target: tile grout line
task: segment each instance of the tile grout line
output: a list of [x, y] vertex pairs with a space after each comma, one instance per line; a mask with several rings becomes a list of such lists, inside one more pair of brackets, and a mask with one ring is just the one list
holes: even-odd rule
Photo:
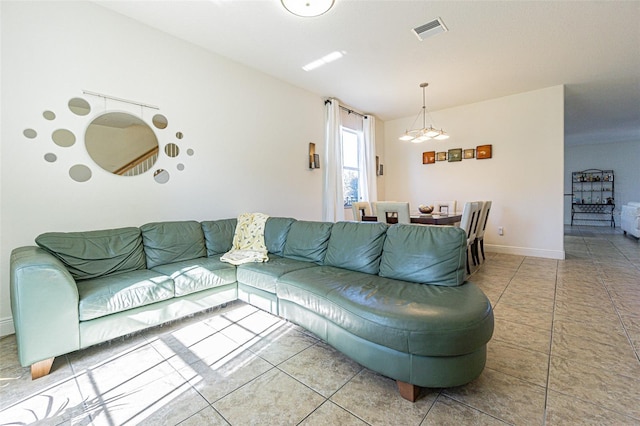
[[542, 423], [544, 426], [547, 422], [548, 407], [549, 395], [551, 380], [551, 363], [553, 346], [554, 332], [556, 309], [557, 297], [558, 281], [558, 277], [559, 261], [556, 261], [556, 269], [554, 291], [554, 296], [552, 317], [550, 335], [549, 342], [549, 346], [547, 368], [547, 377], [545, 389], [545, 394], [543, 410], [543, 418]]

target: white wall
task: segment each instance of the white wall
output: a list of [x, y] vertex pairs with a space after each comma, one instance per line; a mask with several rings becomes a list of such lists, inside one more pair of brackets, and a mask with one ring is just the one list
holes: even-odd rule
[[[0, 335], [12, 332], [8, 266], [11, 249], [32, 243], [38, 234], [48, 231], [92, 230], [123, 226], [138, 226], [151, 221], [192, 219], [199, 220], [233, 217], [244, 211], [260, 211], [273, 215], [312, 220], [321, 220], [321, 170], [308, 170], [308, 142], [315, 142], [320, 153], [323, 149], [323, 100], [315, 95], [218, 56], [88, 2], [1, 2], [1, 161]], [[104, 109], [104, 100], [84, 96], [94, 106], [91, 115], [82, 118], [71, 114], [66, 105], [70, 98], [82, 95], [84, 89], [159, 106], [170, 123], [166, 130], [156, 130], [161, 145], [175, 141], [183, 150], [176, 160], [163, 156], [157, 165], [170, 171], [169, 183], [158, 185], [149, 173], [135, 177], [117, 177], [95, 166], [84, 148], [82, 136], [90, 120]], [[70, 148], [57, 147], [50, 139], [51, 131], [64, 126], [78, 135], [78, 141]], [[77, 183], [68, 177], [68, 169], [77, 162], [91, 167], [94, 176], [86, 183]], [[113, 103], [107, 107], [139, 114], [150, 124], [152, 112], [122, 103]], [[38, 137], [30, 141], [21, 134], [26, 127], [38, 130]], [[50, 123], [41, 117], [44, 110], [54, 111], [58, 117]], [[57, 154], [58, 161], [49, 164], [42, 159], [48, 151]], [[184, 139], [177, 141], [174, 135], [178, 131], [184, 132]], [[177, 171], [177, 162], [184, 163], [185, 171]], [[185, 155], [188, 148], [194, 149], [194, 156]]]
[[[464, 201], [492, 200], [493, 204], [485, 236], [485, 248], [489, 251], [564, 259], [563, 236], [564, 86], [556, 86], [539, 90], [431, 113], [434, 125], [444, 128], [452, 137], [447, 140], [414, 144], [397, 140], [399, 136], [412, 125], [415, 116], [385, 122], [385, 196], [387, 200], [409, 201], [413, 211], [420, 204], [431, 204], [436, 200], [456, 200], [461, 211]], [[439, 162], [422, 165], [422, 153], [428, 151], [444, 151], [455, 148], [472, 148], [486, 144], [492, 144], [494, 158], [482, 160], [463, 160], [459, 162]], [[504, 226], [504, 236], [498, 236], [497, 226]]]
[[[614, 142], [565, 147], [565, 165], [564, 182], [565, 194], [571, 193], [571, 173], [588, 169], [610, 169], [615, 171], [615, 202], [616, 206], [614, 213], [616, 227], [620, 227], [620, 216], [621, 206], [630, 201], [640, 201], [640, 137], [637, 141]], [[570, 197], [565, 197], [564, 223], [569, 225], [571, 221], [570, 202]], [[586, 222], [575, 220], [574, 224], [585, 224], [595, 226], [609, 226], [609, 222]]]

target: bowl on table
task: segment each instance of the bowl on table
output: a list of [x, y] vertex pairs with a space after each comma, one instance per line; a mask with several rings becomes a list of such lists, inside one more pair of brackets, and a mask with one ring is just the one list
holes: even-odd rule
[[433, 206], [429, 206], [421, 205], [418, 208], [419, 212], [422, 214], [428, 214], [432, 213], [433, 209]]

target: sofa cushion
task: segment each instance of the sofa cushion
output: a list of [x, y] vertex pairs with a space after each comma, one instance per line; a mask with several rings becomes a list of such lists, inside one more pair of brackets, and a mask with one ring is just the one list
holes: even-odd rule
[[472, 283], [454, 287], [423, 285], [327, 266], [320, 266], [291, 272], [281, 276], [277, 284], [277, 295], [283, 302], [288, 301], [322, 316], [350, 333], [370, 341], [402, 352], [424, 356], [455, 356], [473, 352], [489, 340], [493, 331], [493, 315], [490, 302], [480, 289]]
[[210, 221], [204, 221], [200, 223], [204, 234], [207, 256], [211, 257], [212, 256], [225, 253], [231, 250], [237, 222], [237, 218], [225, 219]]
[[270, 253], [268, 262], [260, 263], [248, 263], [237, 266], [237, 278], [238, 282], [252, 287], [261, 289], [275, 294], [276, 290], [276, 283], [279, 277], [289, 272], [310, 267], [318, 267], [315, 263], [281, 257]]
[[287, 238], [283, 252], [283, 256], [289, 258], [297, 260], [313, 262], [321, 264], [324, 259], [328, 242], [333, 224], [328, 222], [296, 221], [291, 225]]
[[457, 227], [441, 226], [421, 226], [401, 224], [397, 224], [389, 227], [386, 234], [381, 262], [379, 276], [413, 282], [447, 286], [457, 286], [463, 284], [465, 277], [466, 245], [466, 235], [463, 229]]
[[267, 248], [268, 252], [281, 256], [282, 256], [284, 248], [291, 226], [296, 220], [292, 218], [269, 217], [266, 222], [264, 233], [265, 244]]
[[162, 222], [145, 224], [141, 228], [147, 264], [149, 269], [159, 265], [194, 259], [206, 256], [207, 252], [205, 246], [203, 230], [199, 222], [193, 221], [182, 221], [178, 222]]
[[138, 270], [81, 281], [77, 283], [79, 298], [79, 317], [81, 321], [89, 320], [111, 314], [147, 305], [174, 297], [174, 282], [169, 276], [150, 270]]
[[206, 257], [160, 265], [153, 268], [153, 271], [169, 276], [174, 280], [175, 296], [177, 297], [192, 293], [206, 289], [234, 283], [236, 282], [236, 267], [230, 264], [220, 261], [220, 255], [212, 257]]
[[65, 265], [75, 280], [89, 279], [110, 274], [145, 269], [145, 258], [140, 230], [132, 227], [84, 232], [73, 232], [67, 233], [55, 232], [45, 233], [37, 237], [35, 241], [39, 246], [59, 259]]
[[380, 261], [387, 228], [386, 224], [378, 222], [340, 222], [333, 225], [324, 262], [323, 264], [371, 274], [378, 274]]

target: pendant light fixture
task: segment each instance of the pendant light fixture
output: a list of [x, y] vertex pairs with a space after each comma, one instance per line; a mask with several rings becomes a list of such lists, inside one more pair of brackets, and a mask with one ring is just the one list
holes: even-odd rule
[[335, 0], [281, 0], [282, 5], [292, 14], [302, 17], [315, 17], [326, 13], [333, 5]]
[[420, 143], [431, 139], [442, 140], [448, 139], [449, 135], [441, 129], [435, 129], [432, 125], [426, 126], [426, 119], [425, 90], [429, 83], [421, 83], [420, 86], [423, 92], [423, 98], [422, 109], [414, 121], [414, 125], [422, 113], [422, 128], [418, 129], [406, 130], [404, 134], [399, 137], [400, 140], [405, 141], [410, 141], [414, 143]]

